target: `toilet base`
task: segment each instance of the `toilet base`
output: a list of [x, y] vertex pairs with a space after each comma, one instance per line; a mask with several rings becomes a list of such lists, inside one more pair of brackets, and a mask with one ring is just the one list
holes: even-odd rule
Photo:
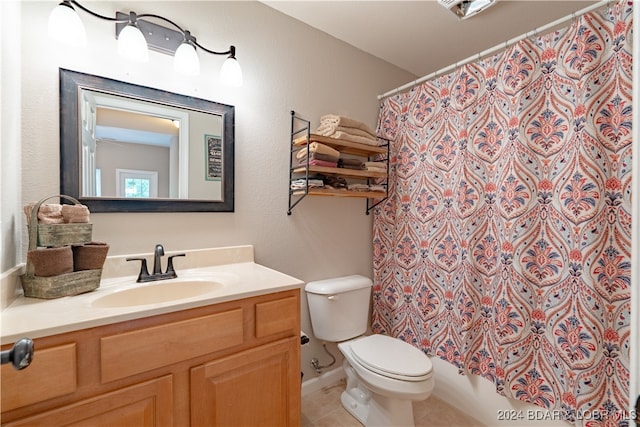
[[341, 402], [344, 408], [362, 424], [367, 427], [387, 427], [391, 426], [398, 427], [410, 427], [414, 426], [413, 407], [411, 401], [403, 401], [395, 399], [390, 399], [383, 396], [376, 396], [365, 403], [359, 401], [351, 394], [347, 391], [344, 391], [341, 396]]
[[[344, 408], [362, 424], [366, 426], [366, 421], [369, 410], [369, 398], [364, 401], [353, 395], [349, 390], [345, 390], [341, 395], [341, 402]], [[351, 389], [351, 391], [355, 391], [355, 389]]]
[[373, 393], [366, 388], [360, 386], [360, 382], [353, 368], [345, 361], [343, 367], [347, 376], [347, 385], [345, 390], [341, 395], [341, 402], [344, 408], [362, 424], [367, 427], [387, 427], [391, 426], [404, 427], [414, 426], [413, 409], [412, 401], [393, 398]]

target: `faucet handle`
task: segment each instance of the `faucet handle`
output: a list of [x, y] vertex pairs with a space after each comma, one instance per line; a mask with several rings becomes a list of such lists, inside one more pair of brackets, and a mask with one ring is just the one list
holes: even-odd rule
[[145, 278], [149, 276], [147, 265], [147, 261], [146, 258], [126, 258], [126, 261], [141, 261], [141, 266], [137, 281], [137, 282], [141, 282]]
[[166, 274], [173, 274], [175, 278], [177, 275], [174, 269], [173, 262], [173, 258], [176, 257], [186, 256], [186, 254], [184, 253], [180, 253], [178, 254], [172, 255], [168, 257], [167, 268], [165, 275]]

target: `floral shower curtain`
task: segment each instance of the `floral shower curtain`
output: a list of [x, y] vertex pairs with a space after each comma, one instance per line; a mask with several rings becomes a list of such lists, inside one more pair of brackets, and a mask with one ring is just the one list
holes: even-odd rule
[[382, 102], [378, 132], [391, 140], [389, 199], [374, 209], [374, 332], [393, 335], [457, 366], [461, 372], [479, 375], [494, 383], [498, 393], [548, 409], [551, 417], [589, 426], [628, 425], [630, 310], [632, 104], [631, 5], [627, 1], [581, 16], [564, 30], [522, 41], [495, 56], [469, 64]]

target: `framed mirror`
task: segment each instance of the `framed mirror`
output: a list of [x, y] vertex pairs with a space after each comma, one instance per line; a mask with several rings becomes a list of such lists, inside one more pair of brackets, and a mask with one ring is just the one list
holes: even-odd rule
[[60, 68], [60, 181], [61, 193], [76, 198], [93, 212], [234, 212], [234, 107], [219, 103]]

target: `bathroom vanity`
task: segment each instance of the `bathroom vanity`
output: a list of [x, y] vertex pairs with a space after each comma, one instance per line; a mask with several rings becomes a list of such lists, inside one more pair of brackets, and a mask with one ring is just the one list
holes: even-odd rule
[[[300, 281], [254, 263], [252, 247], [239, 247], [231, 257], [237, 262], [182, 270], [182, 285], [215, 277], [220, 286], [199, 294], [173, 300], [146, 304], [135, 300], [109, 297], [144, 285], [130, 283], [130, 276], [104, 280], [106, 285], [91, 293], [49, 301], [24, 298], [17, 300], [2, 312], [2, 344], [5, 349], [20, 335], [34, 337], [35, 353], [32, 365], [18, 372], [8, 365], [2, 365], [2, 426], [38, 425], [117, 425], [158, 426], [300, 425]], [[186, 252], [193, 265], [206, 263], [211, 254]], [[33, 318], [26, 319], [23, 326], [12, 324], [31, 311]], [[48, 317], [58, 311], [59, 317]]]

